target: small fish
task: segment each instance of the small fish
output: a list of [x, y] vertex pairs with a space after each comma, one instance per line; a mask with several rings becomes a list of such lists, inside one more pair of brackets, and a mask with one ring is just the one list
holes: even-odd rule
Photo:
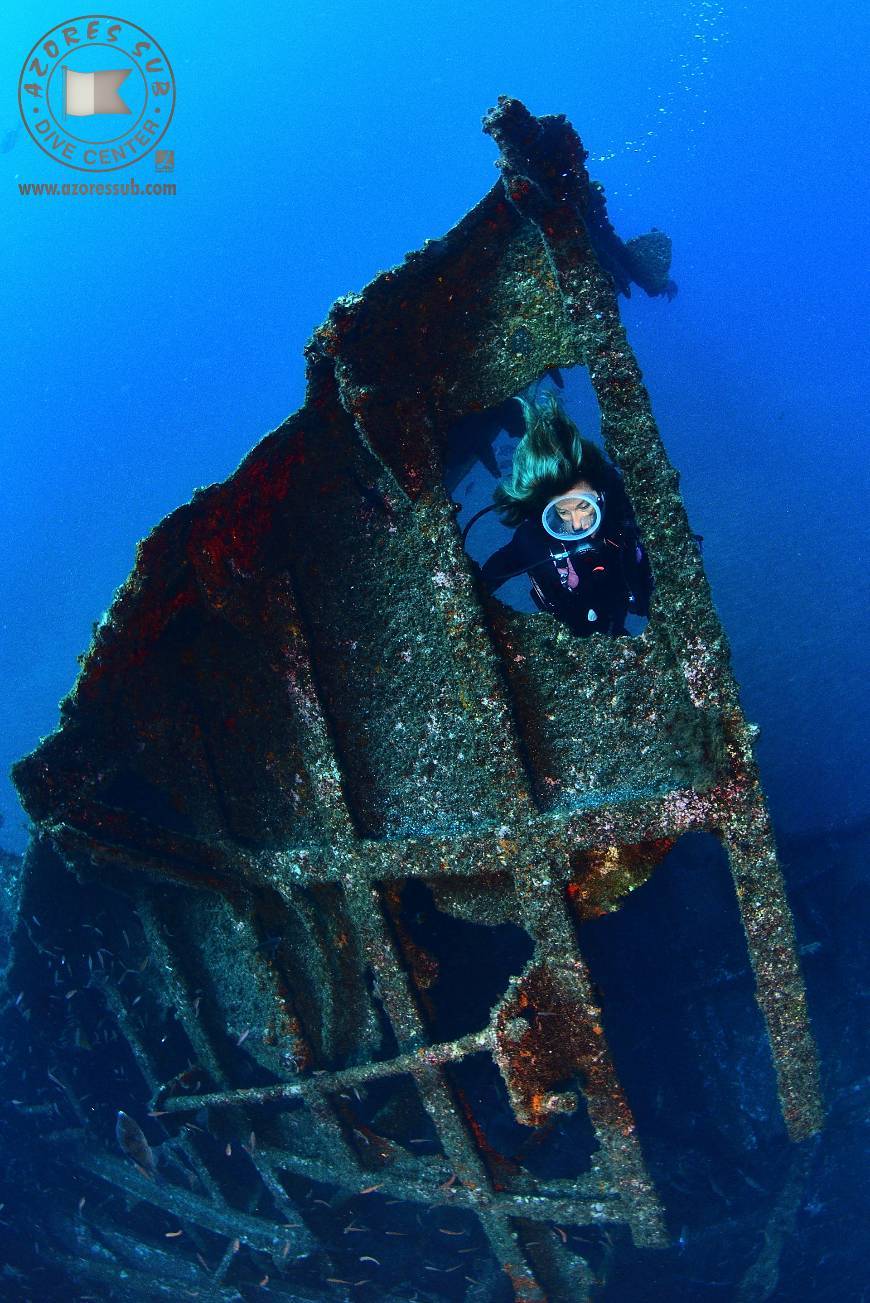
[[124, 1112], [118, 1110], [115, 1133], [120, 1148], [149, 1178], [154, 1179], [156, 1172], [156, 1163], [154, 1154], [141, 1128], [136, 1121]]

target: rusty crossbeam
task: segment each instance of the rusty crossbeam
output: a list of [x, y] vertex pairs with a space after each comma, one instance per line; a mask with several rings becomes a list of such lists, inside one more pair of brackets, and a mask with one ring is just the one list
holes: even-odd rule
[[235, 1107], [246, 1104], [262, 1104], [285, 1100], [313, 1098], [377, 1080], [420, 1071], [425, 1065], [436, 1066], [458, 1060], [473, 1052], [492, 1048], [494, 1043], [492, 1028], [441, 1044], [434, 1045], [388, 1060], [365, 1064], [333, 1073], [319, 1072], [312, 1078], [301, 1078], [274, 1085], [213, 1092], [206, 1094], [163, 1097], [158, 1090], [153, 1105], [168, 1112], [192, 1112], [211, 1107]]

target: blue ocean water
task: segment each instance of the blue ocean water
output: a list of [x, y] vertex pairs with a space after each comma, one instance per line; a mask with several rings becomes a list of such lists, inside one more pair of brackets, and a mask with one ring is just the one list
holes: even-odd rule
[[[4, 415], [0, 457], [2, 572], [0, 845], [23, 851], [28, 830], [6, 771], [57, 722], [57, 702], [71, 686], [92, 628], [132, 566], [136, 542], [198, 486], [224, 478], [253, 444], [303, 402], [303, 345], [332, 302], [454, 224], [494, 181], [494, 146], [478, 124], [501, 92], [520, 97], [534, 113], [565, 113], [590, 151], [590, 172], [606, 186], [611, 218], [624, 239], [658, 225], [672, 236], [678, 296], [670, 303], [636, 293], [621, 309], [682, 487], [733, 654], [747, 715], [762, 727], [758, 753], [776, 827], [797, 887], [808, 879], [802, 848], [816, 847], [816, 877], [805, 899], [807, 945], [816, 944], [813, 919], [825, 919], [821, 947], [807, 960], [811, 1010], [821, 1022], [848, 1005], [858, 977], [838, 970], [840, 933], [867, 890], [860, 868], [870, 822], [866, 649], [868, 633], [866, 213], [870, 196], [861, 133], [867, 119], [866, 12], [858, 6], [604, 0], [600, 3], [299, 3], [252, 12], [218, 0], [206, 9], [146, 0], [126, 16], [154, 32], [174, 62], [179, 102], [166, 144], [175, 151], [176, 196], [137, 200], [22, 196], [18, 183], [58, 180], [64, 172], [16, 129], [19, 65], [38, 36], [67, 15], [29, 0], [3, 14], [0, 80], [0, 156]], [[827, 1074], [845, 1090], [857, 1066], [834, 1067], [839, 1037], [821, 1027]], [[861, 1298], [851, 1270], [831, 1299]], [[153, 181], [152, 158], [116, 175]]]

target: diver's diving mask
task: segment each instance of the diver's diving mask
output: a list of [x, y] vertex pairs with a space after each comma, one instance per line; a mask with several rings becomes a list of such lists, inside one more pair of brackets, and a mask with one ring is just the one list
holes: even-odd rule
[[570, 543], [588, 538], [598, 530], [602, 519], [601, 496], [591, 491], [578, 491], [554, 497], [545, 507], [541, 518], [544, 529], [552, 537], [560, 541]]

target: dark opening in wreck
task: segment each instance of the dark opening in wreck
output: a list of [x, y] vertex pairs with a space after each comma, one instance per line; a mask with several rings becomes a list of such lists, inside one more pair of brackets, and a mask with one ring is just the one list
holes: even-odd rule
[[[16, 780], [39, 835], [29, 859], [11, 974], [63, 1095], [62, 1149], [91, 1199], [89, 1250], [52, 1250], [71, 1277], [134, 1299], [184, 1285], [220, 1299], [269, 1271], [271, 1291], [288, 1298], [342, 1298], [353, 1283], [374, 1280], [378, 1298], [583, 1299], [629, 1235], [642, 1248], [667, 1244], [667, 1218], [619, 1063], [637, 1078], [624, 1026], [632, 992], [608, 1012], [586, 968], [602, 964], [601, 924], [630, 906], [656, 910], [655, 883], [683, 875], [721, 887], [727, 859], [748, 949], [732, 929], [742, 995], [765, 1022], [784, 1124], [796, 1141], [820, 1126], [817, 1074], [791, 923], [746, 723], [695, 542], [617, 311], [627, 265], [602, 236], [603, 196], [590, 186], [582, 144], [563, 117], [533, 118], [518, 101], [503, 99], [484, 124], [501, 150], [501, 180], [456, 227], [333, 308], [309, 345], [306, 405], [260, 443], [228, 481], [203, 491], [154, 529], [95, 638], [56, 733], [16, 767]], [[553, 368], [586, 367], [600, 407], [602, 441], [622, 474], [653, 563], [656, 584], [651, 621], [639, 638], [574, 639], [555, 622], [506, 608], [477, 586], [443, 479], [448, 432], [467, 415], [496, 407]], [[114, 1109], [136, 1115], [167, 1156], [159, 1182], [115, 1150]], [[81, 1100], [76, 1047], [101, 1043], [110, 1069], [95, 1099]], [[77, 955], [76, 984], [60, 1008], [52, 954]], [[672, 290], [659, 233], [649, 289]], [[714, 839], [695, 864], [688, 833]]]

